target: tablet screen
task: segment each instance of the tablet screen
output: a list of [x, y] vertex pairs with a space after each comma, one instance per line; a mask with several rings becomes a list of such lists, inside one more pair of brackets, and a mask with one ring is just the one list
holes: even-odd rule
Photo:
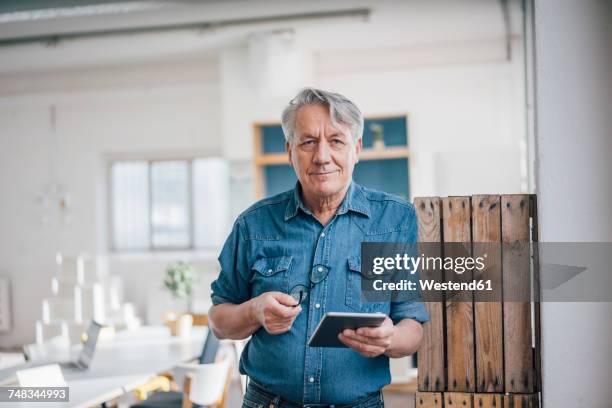
[[313, 347], [347, 347], [338, 338], [339, 333], [346, 329], [350, 329], [355, 330], [361, 327], [379, 327], [384, 321], [387, 315], [380, 313], [356, 313], [330, 312], [325, 314], [323, 318], [319, 323], [312, 336], [308, 342], [308, 346]]

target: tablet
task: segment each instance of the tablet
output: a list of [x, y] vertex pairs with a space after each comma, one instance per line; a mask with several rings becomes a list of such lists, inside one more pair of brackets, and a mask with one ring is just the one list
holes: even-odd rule
[[387, 316], [382, 313], [357, 313], [335, 312], [330, 312], [325, 314], [316, 328], [314, 333], [308, 342], [308, 346], [313, 347], [347, 347], [338, 339], [338, 335], [345, 329], [350, 329], [354, 330], [363, 327], [380, 327]]

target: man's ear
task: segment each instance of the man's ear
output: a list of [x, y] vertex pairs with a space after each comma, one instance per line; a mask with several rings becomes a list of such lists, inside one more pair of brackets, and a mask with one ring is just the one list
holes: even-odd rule
[[286, 142], [285, 144], [285, 148], [288, 154], [288, 158], [289, 164], [293, 166], [292, 159], [292, 154], [291, 147], [289, 142]]
[[355, 163], [358, 163], [359, 161], [359, 156], [362, 149], [362, 138], [357, 139], [357, 143], [355, 145], [356, 159]]

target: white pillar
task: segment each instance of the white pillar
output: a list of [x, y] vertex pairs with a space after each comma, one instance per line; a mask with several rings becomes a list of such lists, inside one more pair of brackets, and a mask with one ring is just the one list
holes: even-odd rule
[[[612, 3], [608, 1], [585, 0], [535, 0], [536, 75], [536, 135], [536, 179], [539, 207], [540, 241], [545, 242], [612, 242], [612, 88], [611, 39]], [[543, 401], [545, 408], [562, 407], [612, 407], [612, 388], [609, 383], [612, 376], [612, 303], [543, 303], [542, 308], [542, 335]]]

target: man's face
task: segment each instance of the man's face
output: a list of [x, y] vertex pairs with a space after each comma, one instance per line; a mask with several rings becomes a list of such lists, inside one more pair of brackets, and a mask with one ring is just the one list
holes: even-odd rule
[[289, 155], [289, 159], [297, 175], [304, 193], [321, 197], [329, 197], [342, 192], [348, 185], [352, 179], [352, 175], [362, 144], [361, 138], [355, 143], [348, 126], [340, 124], [336, 127], [332, 124], [328, 107], [321, 105], [307, 105], [299, 108], [296, 114], [294, 137], [292, 143], [286, 145]]

